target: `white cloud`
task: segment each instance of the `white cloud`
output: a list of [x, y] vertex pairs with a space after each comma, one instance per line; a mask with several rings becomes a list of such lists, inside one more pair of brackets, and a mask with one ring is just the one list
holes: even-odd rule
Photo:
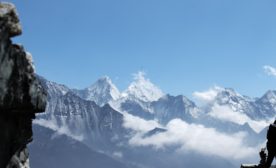
[[215, 103], [211, 110], [212, 111], [207, 114], [211, 116], [211, 117], [219, 119], [224, 121], [228, 121], [242, 125], [246, 123], [248, 123], [253, 130], [258, 133], [259, 132], [264, 129], [268, 124], [269, 126], [269, 121], [256, 121], [251, 119], [245, 114], [235, 111], [233, 111], [230, 107], [226, 106], [221, 106]]
[[200, 101], [204, 103], [208, 103], [213, 101], [216, 97], [219, 92], [223, 90], [224, 89], [218, 86], [215, 86], [206, 91], [200, 92], [197, 91], [193, 93], [193, 97]]
[[141, 81], [139, 80], [145, 81], [150, 80], [145, 78], [146, 74], [144, 71], [138, 71], [138, 72], [133, 74], [133, 76], [134, 80]]
[[273, 67], [268, 65], [264, 65], [266, 66], [263, 66], [263, 68], [265, 72], [267, 75], [276, 77], [276, 68]]
[[139, 117], [131, 115], [132, 114], [124, 113], [124, 121], [123, 126], [126, 128], [131, 129], [138, 132], [146, 132], [151, 130], [157, 127], [159, 127], [160, 128], [161, 126], [157, 121], [153, 120], [145, 120]]
[[[246, 159], [256, 155], [261, 147], [261, 145], [254, 147], [247, 146], [245, 142], [244, 142], [247, 134], [244, 132], [240, 132], [233, 134], [227, 134], [219, 132], [213, 128], [207, 128], [202, 125], [194, 124], [189, 124], [179, 119], [172, 120], [165, 126], [160, 125], [157, 121], [153, 120], [148, 121], [138, 117], [125, 113], [124, 116], [124, 127], [131, 129], [135, 131], [135, 135], [130, 138], [129, 144], [133, 146], [149, 146], [153, 147], [157, 149], [164, 149], [167, 147], [175, 145], [179, 147], [177, 151], [185, 153], [186, 152], [193, 151], [201, 153], [201, 154], [218, 156], [229, 160], [236, 159]], [[267, 123], [261, 123], [261, 124], [251, 120], [246, 116], [236, 112], [233, 112], [229, 107], [215, 106], [212, 110], [211, 116], [219, 118], [225, 120], [235, 122], [239, 124], [243, 124], [248, 121], [251, 126], [255, 126], [259, 130], [257, 125], [259, 124], [259, 127], [267, 126]], [[160, 133], [147, 137], [143, 135], [156, 127], [163, 128], [167, 130], [167, 131]]]
[[51, 129], [55, 131], [56, 131], [57, 134], [63, 135], [63, 134], [68, 136], [78, 141], [82, 141], [83, 139], [83, 135], [75, 135], [72, 133], [71, 132], [68, 128], [64, 126], [62, 127], [58, 127], [55, 123], [55, 122], [49, 120], [41, 119], [36, 119], [32, 122], [35, 124]]
[[152, 146], [158, 149], [162, 148], [161, 149], [171, 145], [180, 145], [179, 152], [195, 151], [202, 154], [211, 155], [222, 157], [226, 159], [242, 159], [249, 158], [253, 156], [258, 152], [258, 148], [249, 147], [243, 143], [243, 139], [245, 138], [246, 134], [242, 132], [237, 133], [229, 135], [221, 133], [212, 128], [207, 128], [201, 125], [189, 124], [179, 119], [175, 119], [170, 121], [166, 127], [167, 131], [165, 132], [159, 133], [149, 137], [145, 137], [141, 134], [137, 134], [129, 140], [130, 145], [137, 146]]

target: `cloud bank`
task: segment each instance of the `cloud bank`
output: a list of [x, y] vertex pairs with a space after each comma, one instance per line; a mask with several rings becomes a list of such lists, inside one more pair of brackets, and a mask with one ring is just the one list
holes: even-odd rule
[[193, 151], [201, 153], [201, 154], [218, 156], [227, 159], [243, 159], [248, 158], [257, 153], [258, 148], [248, 147], [243, 141], [246, 136], [246, 133], [241, 132], [234, 134], [229, 135], [219, 132], [212, 128], [207, 128], [201, 125], [189, 124], [179, 119], [174, 119], [168, 123], [166, 127], [167, 131], [166, 132], [158, 133], [149, 137], [144, 137], [142, 133], [138, 133], [130, 139], [129, 144], [133, 146], [151, 146], [157, 149], [163, 149], [167, 147], [173, 145], [179, 145], [178, 152], [182, 152]]
[[[175, 119], [170, 121], [167, 125], [162, 127], [157, 121], [152, 120], [148, 121], [138, 117], [129, 114], [125, 116], [124, 123], [124, 127], [134, 130], [136, 133], [129, 141], [130, 146], [148, 146], [152, 147], [156, 149], [166, 149], [166, 147], [175, 146], [180, 146], [177, 150], [179, 152], [187, 152], [192, 151], [200, 153], [206, 155], [211, 155], [218, 156], [223, 158], [232, 160], [233, 159], [244, 159], [249, 158], [255, 155], [260, 147], [251, 147], [247, 145], [244, 141], [247, 135], [245, 132], [240, 132], [233, 134], [227, 135], [229, 134], [222, 133], [213, 128], [207, 128], [202, 125], [196, 124], [189, 124], [179, 119]], [[144, 136], [147, 132], [157, 127], [165, 128], [167, 131], [155, 134], [151, 136]], [[233, 120], [240, 117], [226, 113], [226, 116], [218, 116], [225, 119], [225, 118], [230, 116]], [[221, 110], [218, 106], [216, 110], [213, 114], [214, 115]], [[244, 118], [237, 120], [241, 123], [248, 118]], [[232, 113], [229, 108], [228, 111]]]

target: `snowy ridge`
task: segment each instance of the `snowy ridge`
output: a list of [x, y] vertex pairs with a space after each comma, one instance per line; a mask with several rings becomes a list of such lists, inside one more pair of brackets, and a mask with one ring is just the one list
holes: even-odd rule
[[244, 113], [249, 113], [249, 111], [255, 111], [251, 108], [254, 108], [250, 105], [252, 104], [252, 100], [247, 97], [241, 95], [233, 90], [234, 89], [228, 88], [226, 88], [221, 91], [220, 91], [216, 97], [215, 102], [219, 104], [220, 105], [227, 105], [234, 111]]
[[217, 86], [206, 91], [204, 92], [195, 92], [194, 95], [197, 98], [204, 101], [205, 105], [201, 106], [201, 111], [205, 111], [206, 116], [217, 120], [220, 122], [229, 122], [234, 123], [239, 125], [243, 125], [248, 124], [254, 131], [258, 133], [263, 129], [270, 123], [272, 119], [275, 119], [276, 111], [273, 107], [273, 103], [274, 94], [272, 90], [268, 92], [261, 98], [255, 98], [255, 99], [244, 96], [240, 94], [234, 90], [230, 88], [222, 88]]
[[243, 96], [232, 89], [227, 88], [222, 90], [217, 94], [217, 95], [214, 102], [211, 104], [217, 104], [221, 106], [228, 106], [232, 111], [245, 115], [254, 120], [269, 120], [274, 117], [275, 117], [276, 113], [276, 96], [275, 91], [269, 91], [263, 96], [261, 98], [253, 99], [246, 96]]
[[99, 79], [93, 84], [89, 87], [82, 90], [78, 90], [74, 89], [73, 92], [80, 97], [86, 100], [94, 101], [97, 105], [102, 106], [108, 103], [117, 110], [124, 111], [120, 107], [122, 103], [127, 102], [135, 102], [146, 109], [148, 105], [143, 105], [149, 102], [156, 101], [164, 95], [162, 91], [149, 80], [150, 79], [145, 78], [145, 73], [141, 72], [136, 73], [138, 74], [134, 74], [134, 80], [125, 91], [121, 93], [113, 83], [111, 79], [107, 75]]
[[265, 93], [265, 94], [260, 100], [264, 103], [269, 103], [274, 106], [276, 110], [276, 91], [269, 90], [269, 91]]
[[42, 86], [47, 90], [48, 94], [48, 99], [50, 98], [52, 98], [50, 99], [55, 98], [59, 96], [63, 96], [71, 90], [72, 89], [70, 89], [66, 86], [62, 84], [59, 84], [55, 82], [49, 81], [46, 79], [38, 75], [35, 76], [39, 79], [39, 80]]
[[[178, 118], [189, 123], [195, 122], [200, 123], [203, 118], [211, 118], [225, 122], [229, 122], [240, 125], [249, 124], [254, 131], [259, 132], [270, 122], [272, 118], [276, 116], [276, 91], [268, 91], [263, 97], [254, 99], [242, 95], [230, 88], [215, 87], [205, 92], [196, 92], [194, 95], [206, 102], [206, 106], [199, 107], [192, 101], [182, 95], [176, 96], [166, 95], [148, 79], [145, 77], [145, 73], [139, 72], [134, 75], [134, 80], [124, 92], [120, 93], [109, 77], [105, 76], [99, 79], [92, 85], [86, 89], [80, 90], [69, 89], [68, 87], [52, 82], [44, 80], [45, 84], [52, 101], [52, 105], [47, 107], [47, 111], [54, 111], [58, 107], [62, 106], [62, 102], [59, 106], [59, 100], [70, 91], [82, 99], [95, 102], [98, 105], [102, 107], [106, 104], [108, 104], [114, 109], [122, 114], [127, 113], [148, 120], [157, 120], [162, 124], [167, 124], [170, 120]], [[52, 113], [51, 117], [55, 118], [54, 114]], [[70, 97], [75, 97], [72, 93]], [[77, 101], [77, 97], [73, 99]]]

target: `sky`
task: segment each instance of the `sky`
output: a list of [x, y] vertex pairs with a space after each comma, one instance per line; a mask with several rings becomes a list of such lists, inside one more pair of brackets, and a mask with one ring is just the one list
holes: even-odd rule
[[276, 1], [272, 0], [261, 1], [257, 0], [80, 0], [76, 1], [66, 0], [49, 0], [45, 1], [29, 0], [6, 0], [14, 3], [17, 7], [23, 28], [23, 36], [13, 38], [15, 42], [24, 44], [26, 50], [32, 53], [36, 68], [36, 72], [48, 79], [75, 88], [83, 88], [89, 86], [99, 78], [105, 75], [110, 77], [120, 90], [124, 90], [132, 82], [133, 74], [143, 70], [149, 79], [166, 93], [175, 95], [182, 94], [191, 97], [193, 92], [206, 90], [214, 86], [233, 88], [241, 94], [253, 97], [260, 97], [269, 89], [276, 89], [276, 25], [275, 19], [276, 15]]

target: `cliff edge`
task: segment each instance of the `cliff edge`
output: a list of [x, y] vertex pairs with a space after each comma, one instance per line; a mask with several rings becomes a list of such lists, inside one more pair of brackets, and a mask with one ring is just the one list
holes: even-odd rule
[[0, 138], [0, 168], [16, 168], [29, 167], [28, 158], [27, 144], [32, 141], [32, 121], [35, 117], [35, 113], [42, 112], [45, 110], [46, 104], [46, 93], [41, 86], [34, 73], [34, 69], [31, 55], [24, 50], [23, 46], [12, 43], [11, 37], [20, 35], [22, 31], [17, 13], [13, 4], [0, 2]]

